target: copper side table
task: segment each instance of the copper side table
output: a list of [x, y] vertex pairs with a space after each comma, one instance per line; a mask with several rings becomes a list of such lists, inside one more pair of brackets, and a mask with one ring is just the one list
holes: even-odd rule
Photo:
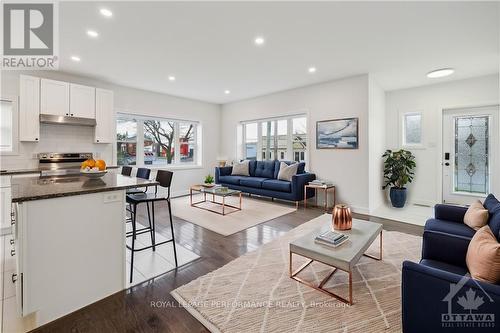
[[322, 185], [310, 184], [306, 184], [304, 188], [304, 208], [308, 207], [307, 206], [307, 188], [311, 188], [315, 190], [315, 203], [316, 207], [320, 207], [318, 205], [318, 190], [323, 190], [324, 192], [324, 203], [323, 208], [324, 206], [325, 211], [328, 211], [328, 192], [331, 191], [333, 192], [333, 206], [331, 207], [335, 207], [336, 201], [335, 185]]

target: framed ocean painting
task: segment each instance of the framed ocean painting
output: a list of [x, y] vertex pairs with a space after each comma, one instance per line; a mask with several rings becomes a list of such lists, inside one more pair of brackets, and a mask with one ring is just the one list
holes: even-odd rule
[[342, 119], [319, 121], [316, 124], [316, 149], [358, 149], [358, 118], [346, 118]]

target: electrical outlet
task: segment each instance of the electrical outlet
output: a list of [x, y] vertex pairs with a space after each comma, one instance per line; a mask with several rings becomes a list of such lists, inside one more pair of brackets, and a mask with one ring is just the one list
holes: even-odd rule
[[118, 202], [121, 200], [121, 196], [119, 192], [107, 192], [109, 193], [104, 193], [104, 203], [107, 203]]

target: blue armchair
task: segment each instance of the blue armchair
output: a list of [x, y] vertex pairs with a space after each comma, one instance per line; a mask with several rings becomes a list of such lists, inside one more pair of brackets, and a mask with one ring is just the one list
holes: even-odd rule
[[[475, 231], [462, 222], [467, 208], [447, 205], [435, 205], [435, 217], [427, 221], [424, 230], [423, 237], [422, 258], [420, 263], [405, 261], [402, 268], [402, 324], [404, 333], [431, 332], [499, 332], [500, 322], [500, 285], [493, 284], [472, 279], [469, 275], [465, 260], [469, 243]], [[494, 205], [489, 206], [485, 203], [486, 208], [491, 209], [489, 223], [492, 230], [497, 228], [496, 222], [500, 215], [500, 209], [493, 215]]]
[[[297, 174], [293, 176], [291, 181], [286, 181], [277, 179], [278, 177], [280, 161], [250, 161], [249, 166], [249, 172], [250, 176], [232, 176], [232, 167], [215, 167], [215, 182], [233, 189], [239, 190], [246, 193], [270, 197], [284, 200], [293, 201], [296, 203], [304, 199], [304, 188], [307, 183], [316, 179], [315, 174], [305, 172], [305, 163], [299, 163]], [[314, 190], [308, 189], [306, 196], [309, 198], [314, 196]]]

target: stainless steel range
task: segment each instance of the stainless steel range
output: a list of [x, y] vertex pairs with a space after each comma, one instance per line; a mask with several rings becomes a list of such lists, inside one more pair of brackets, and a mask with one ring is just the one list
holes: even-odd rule
[[78, 175], [80, 171], [80, 166], [82, 162], [93, 157], [93, 153], [38, 153], [39, 167], [41, 171], [41, 177], [51, 177], [73, 175]]

